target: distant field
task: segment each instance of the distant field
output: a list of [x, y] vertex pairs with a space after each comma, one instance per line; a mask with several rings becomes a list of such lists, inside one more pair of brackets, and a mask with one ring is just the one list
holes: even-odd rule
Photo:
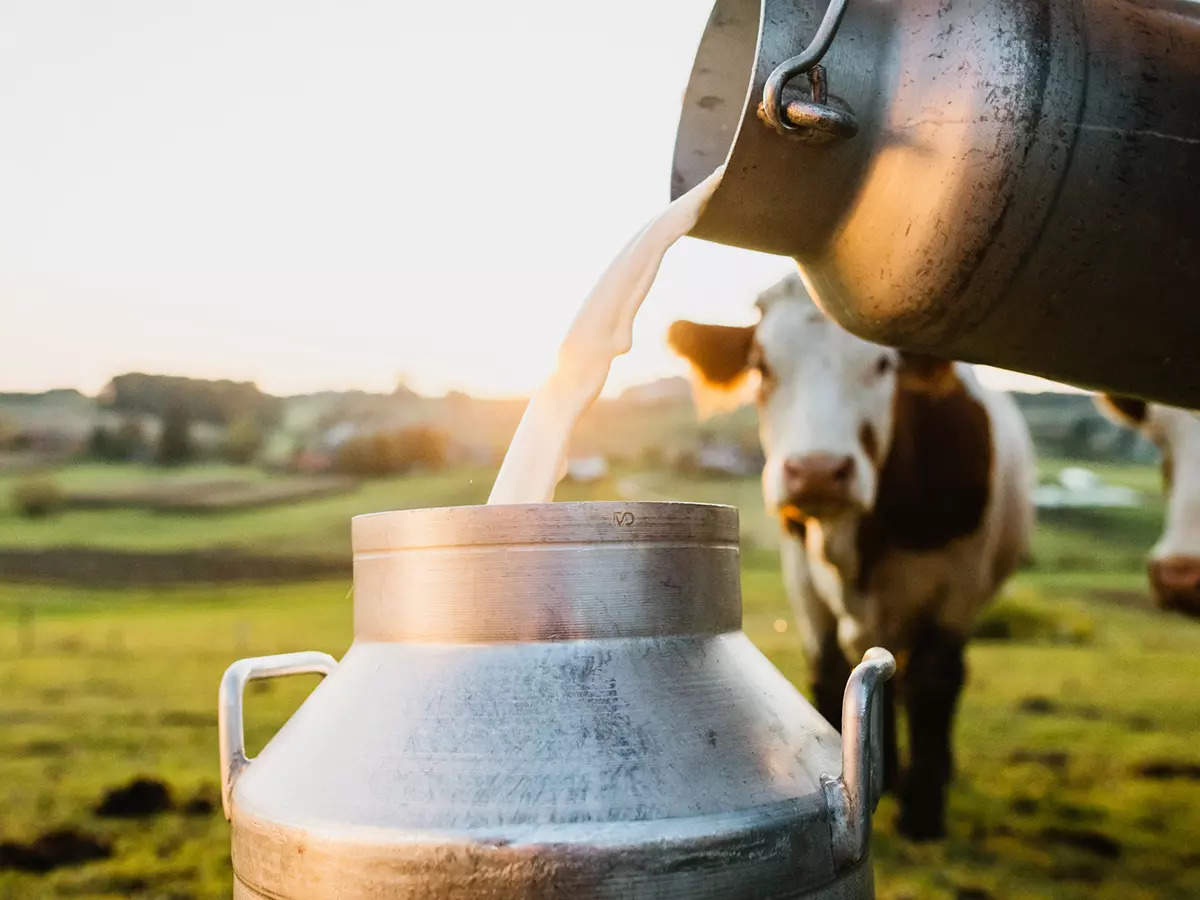
[[[491, 470], [457, 469], [451, 472], [416, 478], [394, 478], [365, 482], [354, 490], [334, 496], [260, 509], [207, 512], [201, 516], [137, 509], [71, 509], [47, 519], [31, 520], [19, 516], [10, 504], [11, 487], [22, 479], [0, 476], [0, 546], [44, 547], [81, 545], [132, 550], [161, 551], [233, 546], [246, 551], [349, 557], [349, 519], [356, 514], [403, 507], [478, 502], [485, 498], [493, 476]], [[132, 465], [87, 465], [67, 468], [49, 476], [66, 490], [128, 490], [164, 479], [193, 479], [197, 481], [249, 477], [268, 482], [273, 478], [248, 467], [200, 466], [179, 473]]]
[[[938, 845], [912, 845], [894, 835], [894, 801], [886, 798], [875, 820], [880, 898], [1187, 898], [1200, 896], [1200, 699], [1200, 624], [1146, 609], [1142, 556], [1158, 534], [1158, 501], [1142, 509], [1057, 513], [1040, 527], [1032, 566], [1021, 573], [986, 617], [970, 652], [970, 680], [958, 726], [959, 773], [951, 797], [951, 837]], [[0, 870], [0, 898], [80, 897], [213, 898], [229, 896], [228, 831], [220, 812], [194, 800], [216, 801], [215, 690], [221, 671], [235, 657], [301, 649], [323, 649], [340, 656], [351, 639], [348, 577], [300, 583], [107, 589], [0, 583], [0, 841], [28, 841], [49, 829], [68, 825], [111, 844], [112, 858], [35, 875]], [[52, 520], [30, 522], [0, 507], [0, 547], [82, 545], [170, 551], [228, 545], [301, 553], [347, 555], [349, 515], [394, 507], [477, 502], [487, 495], [490, 471], [471, 470], [367, 483], [352, 494], [251, 511], [198, 517], [125, 510], [72, 511]], [[562, 498], [637, 496], [737, 502], [743, 512], [745, 629], [787, 675], [802, 683], [803, 661], [772, 553], [773, 527], [762, 512], [755, 481], [686, 481], [665, 473], [621, 472], [596, 486], [563, 486]], [[140, 819], [111, 819], [94, 812], [104, 792], [142, 774], [164, 780], [173, 791], [175, 810]], [[312, 687], [313, 678], [276, 681], [249, 694], [247, 716], [250, 746], [260, 747]], [[130, 484], [148, 470], [90, 466], [66, 470], [56, 477], [73, 487]], [[1154, 469], [1103, 470], [1106, 478], [1158, 494]], [[0, 503], [7, 504], [8, 484], [0, 478]], [[186, 477], [215, 477], [207, 468]]]
[[144, 509], [152, 512], [179, 513], [229, 512], [260, 508], [265, 506], [301, 502], [350, 492], [358, 486], [357, 479], [337, 476], [295, 476], [286, 478], [233, 478], [178, 482], [168, 481], [114, 488], [74, 490], [64, 493], [64, 506], [69, 509]]
[[[491, 467], [474, 467], [418, 476], [370, 480], [339, 496], [294, 502], [272, 508], [208, 512], [202, 516], [138, 509], [71, 509], [49, 519], [30, 520], [17, 515], [10, 502], [11, 488], [22, 480], [20, 476], [0, 475], [0, 547], [87, 546], [146, 551], [230, 547], [252, 552], [347, 556], [349, 552], [349, 519], [356, 514], [399, 508], [484, 503], [495, 472]], [[1150, 466], [1087, 464], [1107, 481], [1140, 490], [1147, 498], [1146, 505], [1135, 509], [1059, 510], [1043, 513], [1035, 553], [1039, 568], [1057, 571], [1070, 568], [1124, 570], [1140, 567], [1143, 554], [1157, 536], [1162, 516], [1158, 471]], [[612, 477], [593, 485], [561, 485], [558, 498], [677, 499], [737, 504], [743, 520], [743, 539], [755, 547], [774, 548], [776, 527], [763, 512], [757, 479], [688, 478], [661, 471], [617, 470]], [[178, 470], [123, 464], [86, 464], [66, 467], [47, 476], [69, 492], [125, 492], [152, 489], [167, 482], [177, 486], [209, 481], [258, 480], [267, 485], [296, 479], [269, 475], [251, 467], [199, 466]], [[1052, 480], [1069, 461], [1051, 459], [1041, 463], [1041, 478]]]

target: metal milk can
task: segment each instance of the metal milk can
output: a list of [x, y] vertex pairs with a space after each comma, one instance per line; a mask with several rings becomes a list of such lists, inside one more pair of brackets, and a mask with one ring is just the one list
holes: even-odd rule
[[692, 234], [706, 239], [795, 257], [817, 303], [848, 329], [877, 342], [1200, 407], [1200, 140], [1200, 1], [1189, 0], [717, 0], [697, 54], [679, 123], [671, 191], [677, 197], [728, 159], [727, 173]]
[[[891, 654], [875, 648], [854, 671], [846, 689], [842, 740], [742, 633], [737, 511], [729, 506], [643, 502], [484, 506], [388, 512], [354, 518], [354, 642], [340, 662], [315, 651], [241, 660], [229, 667], [221, 684], [219, 711], [223, 803], [231, 821], [235, 898], [711, 898], [864, 898], [874, 895], [867, 840], [880, 783], [879, 684], [895, 670]], [[317, 671], [327, 676], [257, 758], [247, 760], [242, 737], [242, 692], [250, 679]]]

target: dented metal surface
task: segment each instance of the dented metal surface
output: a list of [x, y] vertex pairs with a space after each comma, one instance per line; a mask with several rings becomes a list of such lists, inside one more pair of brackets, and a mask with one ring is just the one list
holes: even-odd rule
[[[765, 83], [776, 67], [808, 46], [827, 9], [824, 0], [718, 0], [699, 49], [679, 126], [671, 190], [677, 196], [728, 159], [724, 180], [692, 234], [717, 241], [795, 257], [818, 303], [845, 327], [874, 341], [1192, 405], [1200, 405], [1200, 357], [1194, 346], [1200, 318], [1200, 109], [1200, 3], [1189, 0], [971, 0], [848, 2], [840, 26], [820, 61], [828, 73], [831, 105], [853, 111], [859, 132], [851, 139], [813, 145], [789, 139], [759, 121]], [[781, 96], [782, 108], [806, 101], [804, 79], [794, 78]]]
[[[852, 854], [833, 840], [824, 782], [840, 783], [842, 748], [837, 734], [741, 632], [736, 509], [669, 503], [566, 503], [405, 511], [355, 519], [355, 643], [258, 757], [239, 766], [231, 797], [236, 898], [493, 897], [865, 898], [873, 893], [865, 830]], [[847, 689], [855, 743], [845, 760], [865, 759], [871, 727], [862, 685], [879, 678], [881, 661], [872, 656]], [[843, 797], [854, 810], [873, 808], [870, 782], [852, 775]], [[232, 665], [232, 673], [275, 671], [267, 658]], [[278, 668], [322, 661], [290, 655]]]

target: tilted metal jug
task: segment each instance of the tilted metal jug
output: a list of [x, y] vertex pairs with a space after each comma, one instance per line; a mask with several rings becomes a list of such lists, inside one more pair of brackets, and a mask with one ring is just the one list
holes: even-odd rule
[[848, 329], [879, 342], [1200, 407], [1200, 37], [1200, 1], [1188, 0], [717, 0], [697, 55], [679, 123], [671, 195], [682, 194], [728, 159], [724, 179], [694, 231], [696, 237], [795, 257], [817, 303]]
[[[565, 503], [413, 510], [361, 516], [354, 520], [354, 642], [339, 664], [321, 652], [241, 660], [228, 669], [220, 687], [220, 730], [223, 802], [231, 819], [235, 898], [556, 898], [560, 897], [861, 898], [873, 896], [867, 838], [882, 769], [876, 687], [895, 670], [890, 653], [873, 649], [849, 679], [843, 714], [844, 741], [741, 632], [737, 511], [731, 507], [656, 503]], [[241, 695], [248, 680], [310, 670], [328, 675], [255, 760], [247, 760], [242, 739]]]

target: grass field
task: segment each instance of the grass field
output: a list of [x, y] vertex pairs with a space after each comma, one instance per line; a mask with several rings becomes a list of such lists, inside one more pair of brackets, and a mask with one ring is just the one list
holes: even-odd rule
[[[1139, 509], [1059, 511], [1042, 520], [1033, 559], [987, 615], [969, 652], [970, 678], [957, 728], [958, 774], [951, 796], [950, 837], [938, 844], [914, 845], [895, 836], [891, 798], [880, 804], [875, 845], [880, 898], [1180, 898], [1200, 896], [1200, 698], [1200, 625], [1146, 608], [1142, 557], [1157, 535], [1162, 508], [1153, 503]], [[72, 827], [111, 845], [112, 857], [39, 874], [0, 870], [0, 898], [81, 897], [228, 897], [228, 831], [216, 801], [215, 693], [221, 671], [235, 657], [317, 648], [340, 655], [350, 641], [349, 580], [114, 589], [0, 582], [0, 841], [28, 842], [52, 828]], [[347, 554], [350, 514], [402, 506], [477, 502], [485, 496], [491, 472], [467, 470], [367, 483], [352, 494], [251, 511], [190, 516], [129, 510], [79, 510], [44, 521], [21, 520], [5, 504], [11, 479], [0, 484], [0, 547], [82, 545], [151, 551], [245, 545], [267, 552]], [[802, 681], [803, 662], [774, 561], [771, 532], [752, 481], [682, 481], [661, 473], [624, 473], [594, 486], [564, 486], [560, 499], [635, 495], [735, 502], [743, 509], [745, 622], [747, 632], [788, 676]], [[251, 750], [261, 746], [313, 686], [313, 678], [275, 681], [248, 694], [247, 723]], [[95, 811], [104, 793], [142, 774], [169, 784], [176, 809], [141, 818], [104, 818]], [[54, 477], [79, 490], [133, 483], [146, 469], [87, 466], [63, 471]], [[1157, 495], [1157, 474], [1149, 468], [1104, 468], [1104, 477]], [[210, 468], [181, 477], [214, 478]]]

